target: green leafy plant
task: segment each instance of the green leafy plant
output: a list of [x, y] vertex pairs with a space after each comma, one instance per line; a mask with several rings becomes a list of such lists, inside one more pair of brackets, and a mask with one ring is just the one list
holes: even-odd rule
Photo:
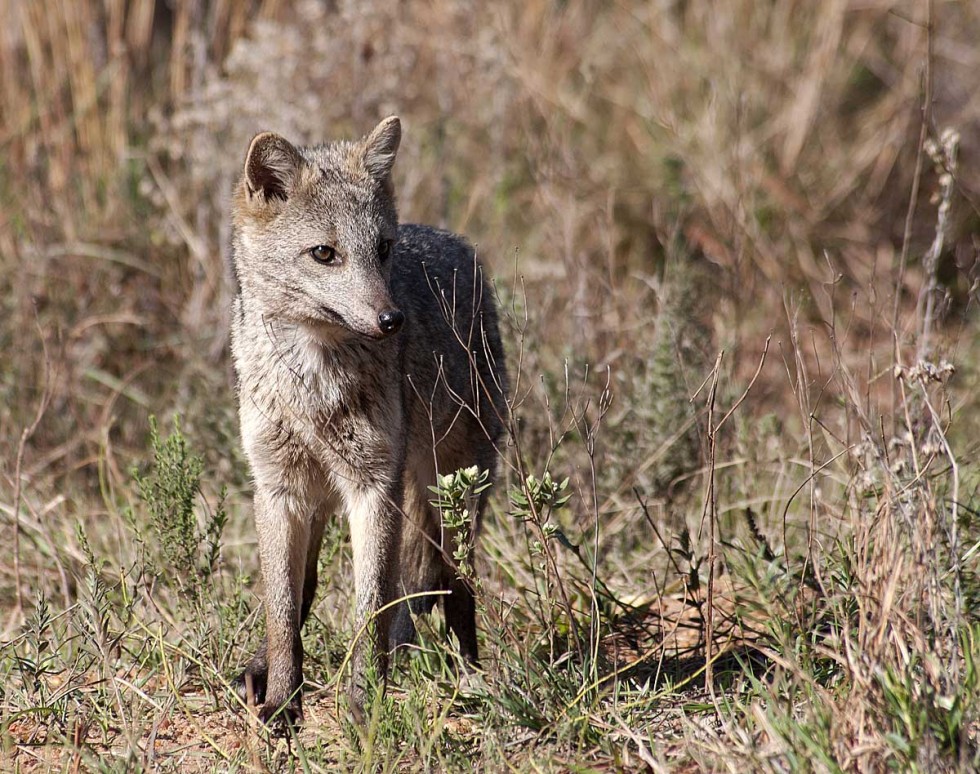
[[174, 584], [180, 592], [195, 600], [200, 598], [203, 586], [214, 574], [220, 552], [221, 536], [229, 517], [224, 505], [226, 492], [222, 489], [213, 510], [208, 509], [201, 493], [201, 480], [204, 464], [202, 458], [191, 451], [181, 430], [178, 418], [174, 419], [172, 432], [167, 437], [161, 437], [155, 417], [150, 418], [150, 444], [154, 458], [145, 473], [135, 469], [133, 474], [140, 500], [148, 519], [151, 540], [147, 541], [135, 516], [131, 520], [142, 543], [156, 559], [156, 570], [165, 582]]
[[454, 542], [453, 557], [460, 577], [473, 579], [472, 549], [473, 513], [471, 509], [478, 496], [490, 486], [488, 471], [472, 466], [455, 472], [438, 476], [437, 485], [428, 487], [436, 497], [430, 503], [442, 513], [443, 528], [452, 532]]

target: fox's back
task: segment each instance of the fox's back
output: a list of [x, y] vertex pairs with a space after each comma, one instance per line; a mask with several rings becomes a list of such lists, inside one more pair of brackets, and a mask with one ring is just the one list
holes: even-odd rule
[[477, 421], [491, 441], [499, 438], [503, 428], [507, 380], [493, 292], [471, 246], [456, 234], [426, 226], [401, 225], [391, 275], [392, 298], [406, 314], [406, 325], [400, 335], [403, 339], [403, 367], [406, 380], [406, 404], [412, 418], [413, 432], [426, 429], [416, 425], [432, 425], [441, 438], [453, 423]]

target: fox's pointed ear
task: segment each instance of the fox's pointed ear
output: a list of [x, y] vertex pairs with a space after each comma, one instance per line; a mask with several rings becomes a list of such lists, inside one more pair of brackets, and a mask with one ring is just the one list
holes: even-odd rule
[[364, 141], [363, 146], [363, 165], [373, 179], [387, 182], [394, 164], [401, 137], [401, 128], [400, 119], [396, 116], [391, 116], [381, 121]]
[[244, 168], [244, 180], [249, 198], [260, 195], [267, 201], [276, 200], [286, 200], [293, 185], [300, 171], [303, 161], [297, 149], [280, 135], [270, 132], [264, 132], [254, 136], [247, 153]]

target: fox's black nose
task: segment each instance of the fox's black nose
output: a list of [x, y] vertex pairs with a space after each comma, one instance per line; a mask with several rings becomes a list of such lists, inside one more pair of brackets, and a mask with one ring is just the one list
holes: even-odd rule
[[404, 321], [404, 314], [399, 310], [393, 309], [380, 312], [378, 320], [379, 326], [382, 332], [386, 334], [392, 334], [397, 332], [401, 327]]

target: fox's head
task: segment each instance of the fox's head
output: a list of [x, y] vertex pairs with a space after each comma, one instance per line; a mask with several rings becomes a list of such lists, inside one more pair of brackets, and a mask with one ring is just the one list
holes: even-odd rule
[[242, 175], [235, 192], [233, 210], [235, 233], [235, 270], [246, 304], [257, 303], [264, 318], [302, 324], [327, 339], [348, 331], [379, 340], [399, 330], [404, 317], [391, 300], [388, 281], [397, 235], [397, 219], [391, 175], [401, 135], [399, 118], [389, 116], [362, 140], [299, 148], [271, 131], [256, 135], [248, 148]]

